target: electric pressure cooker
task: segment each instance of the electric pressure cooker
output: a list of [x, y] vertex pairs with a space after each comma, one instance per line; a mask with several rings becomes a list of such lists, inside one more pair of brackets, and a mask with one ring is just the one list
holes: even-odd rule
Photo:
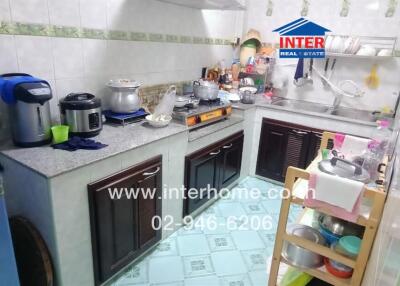
[[14, 144], [21, 147], [31, 147], [43, 145], [50, 143], [51, 139], [51, 119], [49, 102], [52, 97], [52, 93], [51, 88], [47, 81], [34, 77], [28, 74], [19, 73], [0, 74], [0, 93], [1, 97], [8, 107], [12, 137]]
[[88, 93], [71, 93], [64, 98], [60, 102], [61, 115], [63, 123], [69, 126], [70, 135], [85, 137], [92, 137], [98, 135], [102, 129], [102, 121], [101, 100], [93, 95]]

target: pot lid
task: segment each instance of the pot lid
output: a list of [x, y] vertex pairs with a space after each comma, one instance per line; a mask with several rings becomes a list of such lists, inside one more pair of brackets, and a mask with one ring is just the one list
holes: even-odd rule
[[340, 247], [346, 251], [347, 252], [354, 256], [358, 255], [358, 254], [360, 250], [361, 243], [361, 239], [359, 237], [353, 236], [345, 236], [341, 238], [340, 238], [338, 244], [339, 242]]
[[111, 87], [120, 88], [137, 88], [141, 86], [141, 85], [142, 84], [137, 81], [129, 79], [111, 79], [107, 84], [107, 86]]
[[347, 160], [338, 157], [334, 157], [330, 159], [323, 160], [319, 162], [318, 166], [321, 171], [332, 175], [336, 175], [341, 177], [350, 179], [366, 183], [369, 182], [370, 178], [369, 173], [364, 169], [360, 166]]

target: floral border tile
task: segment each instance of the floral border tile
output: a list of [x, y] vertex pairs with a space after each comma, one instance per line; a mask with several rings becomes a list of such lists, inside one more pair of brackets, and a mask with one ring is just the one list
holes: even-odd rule
[[83, 28], [82, 31], [81, 35], [83, 38], [94, 39], [106, 39], [106, 34], [104, 30], [98, 29], [87, 28]]
[[110, 30], [108, 33], [108, 34], [107, 38], [111, 40], [127, 40], [129, 39], [128, 34], [129, 33], [125, 31], [115, 30]]
[[50, 27], [49, 35], [55, 37], [75, 38], [77, 38], [81, 37], [81, 34], [79, 29], [75, 27], [59, 26], [54, 25]]
[[198, 44], [204, 44], [204, 38], [200, 37], [193, 37], [193, 43]]
[[1, 21], [0, 24], [0, 34], [13, 34], [13, 26], [12, 24], [7, 22]]
[[135, 41], [148, 41], [148, 37], [146, 33], [138, 32], [131, 32], [130, 35], [130, 40]]
[[82, 28], [58, 25], [53, 25], [30, 23], [0, 21], [0, 34], [39, 36], [42, 36], [72, 38], [82, 38], [93, 39], [110, 40], [133, 41], [147, 41], [172, 43], [195, 44], [220, 45], [230, 45], [231, 41], [227, 39], [206, 37], [195, 37], [184, 35], [153, 33], [148, 33], [132, 31], [114, 30], [107, 30], [88, 28]]
[[192, 37], [188, 36], [180, 36], [180, 43], [193, 43], [193, 41]]
[[179, 42], [179, 37], [176, 35], [172, 35], [168, 34], [167, 36], [166, 34], [166, 42], [175, 43]]
[[15, 35], [21, 35], [42, 36], [49, 36], [50, 27], [48, 25], [42, 24], [38, 24], [24, 23], [16, 22], [13, 30]]
[[165, 41], [164, 36], [163, 34], [155, 33], [150, 33], [149, 36], [149, 40], [155, 42], [163, 42]]

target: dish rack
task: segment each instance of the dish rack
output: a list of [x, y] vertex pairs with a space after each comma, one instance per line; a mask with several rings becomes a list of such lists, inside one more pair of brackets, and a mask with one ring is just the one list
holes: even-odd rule
[[384, 49], [391, 50], [391, 56], [369, 56], [353, 54], [341, 53], [326, 52], [326, 57], [345, 57], [356, 58], [385, 59], [394, 57], [397, 38], [395, 37], [383, 37], [361, 36], [344, 35], [332, 34], [326, 35], [335, 37], [338, 36], [343, 38], [344, 40], [350, 37], [356, 38], [360, 38], [360, 45], [370, 45], [378, 51]]
[[[286, 232], [290, 207], [292, 203], [303, 206], [303, 199], [295, 196], [293, 192], [301, 180], [309, 180], [310, 174], [309, 170], [316, 166], [321, 157], [317, 157], [306, 170], [293, 167], [289, 167], [286, 174], [285, 185], [285, 189], [290, 191], [290, 195], [282, 200], [278, 226], [271, 265], [268, 285], [273, 286], [277, 285], [280, 262], [296, 268], [281, 255], [283, 247], [284, 241], [294, 244], [350, 267], [353, 268], [353, 276], [347, 279], [337, 277], [327, 272], [324, 266], [316, 269], [312, 268], [299, 268], [299, 270], [333, 285], [344, 286], [352, 285], [356, 286], [361, 285], [362, 280], [375, 237], [381, 218], [386, 198], [386, 194], [383, 187], [376, 188], [366, 187], [363, 195], [371, 201], [371, 206], [368, 216], [360, 215], [355, 223], [366, 228], [363, 235], [359, 254], [356, 259], [349, 258], [338, 253], [325, 246], [323, 246], [295, 235], [291, 235]], [[320, 150], [327, 149], [329, 139], [333, 140], [335, 133], [328, 132], [324, 132], [322, 138]], [[330, 211], [319, 207], [316, 212], [329, 215], [333, 215]]]

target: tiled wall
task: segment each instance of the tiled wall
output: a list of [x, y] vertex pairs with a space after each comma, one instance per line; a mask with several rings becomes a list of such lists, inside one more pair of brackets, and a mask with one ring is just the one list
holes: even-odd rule
[[[336, 34], [370, 36], [400, 37], [400, 1], [394, 0], [247, 0], [247, 12], [245, 16], [244, 31], [254, 28], [260, 31], [264, 42], [277, 43], [279, 35], [271, 31], [300, 17], [305, 17], [329, 29]], [[342, 104], [362, 109], [374, 110], [386, 105], [393, 106], [400, 89], [399, 75], [400, 71], [400, 58], [396, 58], [378, 61], [378, 74], [381, 80], [378, 89], [374, 90], [368, 89], [365, 84], [365, 79], [375, 62], [367, 59], [358, 59], [338, 58], [332, 81], [337, 83], [339, 80], [350, 79], [356, 82], [365, 92], [364, 97], [356, 99], [344, 99]], [[287, 97], [309, 100], [331, 104], [334, 97], [329, 89], [324, 88], [320, 80], [314, 76], [314, 85], [301, 88], [292, 85], [296, 61], [290, 60], [280, 60], [282, 74], [288, 79]], [[324, 64], [324, 60], [318, 60], [315, 65], [321, 70]], [[400, 50], [399, 40], [396, 49]]]
[[[105, 98], [108, 92], [104, 85], [111, 77], [130, 77], [149, 85], [190, 80], [200, 77], [201, 67], [215, 64], [219, 60], [224, 59], [229, 63], [232, 57], [232, 48], [228, 43], [241, 32], [242, 12], [224, 11], [204, 11], [172, 5], [152, 0], [0, 0], [0, 73], [13, 72], [25, 72], [48, 80], [53, 88], [54, 98], [51, 102], [52, 117], [55, 122], [59, 119], [57, 103], [59, 99], [71, 92], [88, 91]], [[0, 103], [0, 115], [0, 139], [7, 133], [4, 113], [4, 105]]]

